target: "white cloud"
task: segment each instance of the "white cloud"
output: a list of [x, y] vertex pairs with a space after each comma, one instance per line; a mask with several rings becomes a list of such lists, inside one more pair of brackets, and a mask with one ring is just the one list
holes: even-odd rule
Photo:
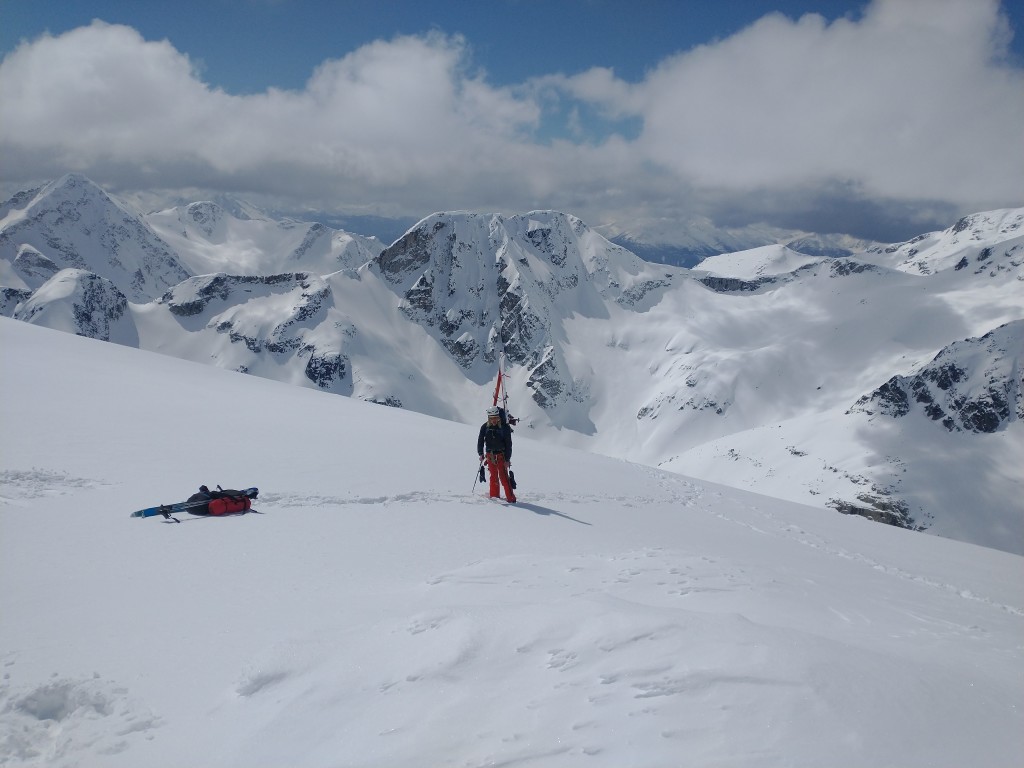
[[[206, 85], [191, 60], [166, 41], [146, 41], [132, 28], [101, 23], [24, 43], [0, 63], [0, 151], [7, 180], [48, 178], [75, 169], [122, 188], [187, 186], [286, 196], [310, 205], [418, 215], [437, 209], [471, 208], [508, 211], [547, 207], [572, 211], [594, 223], [631, 216], [663, 219], [701, 212], [784, 218], [786, 205], [812, 221], [817, 206], [841, 211], [844, 200], [861, 204], [937, 202], [966, 211], [1024, 203], [1024, 71], [1003, 60], [1009, 33], [996, 0], [875, 0], [860, 18], [828, 22], [814, 14], [795, 20], [772, 14], [729, 38], [669, 57], [638, 83], [625, 82], [601, 67], [570, 77], [553, 75], [511, 88], [496, 87], [470, 68], [467, 40], [438, 33], [373, 42], [316, 68], [303, 90], [236, 96]], [[632, 118], [640, 127], [638, 135], [583, 141], [585, 114], [596, 112], [611, 121]], [[544, 121], [554, 115], [565, 123], [559, 139], [542, 138]]]
[[830, 24], [813, 13], [795, 21], [778, 14], [769, 15], [729, 39], [677, 55], [665, 61], [641, 83], [631, 87], [598, 69], [564, 81], [563, 87], [576, 98], [592, 100], [613, 111], [627, 103], [643, 120], [644, 129], [636, 144], [637, 151], [699, 187], [745, 190], [787, 188], [827, 183], [852, 184], [868, 195], [899, 199], [936, 198], [960, 205], [996, 205], [1006, 200], [1024, 201], [1024, 72], [1003, 62], [1008, 33], [996, 0], [876, 0], [859, 21], [843, 19]]
[[89, 161], [89, 155], [148, 152], [172, 138], [186, 115], [177, 111], [187, 105], [190, 115], [195, 111], [195, 103], [208, 101], [209, 92], [194, 78], [190, 61], [165, 41], [145, 43], [135, 30], [98, 22], [56, 38], [47, 36], [31, 44], [23, 44], [0, 64], [0, 101], [4, 112], [0, 135], [11, 153], [20, 150], [57, 150], [61, 160]]
[[251, 96], [233, 96], [203, 84], [188, 59], [165, 42], [146, 42], [131, 28], [95, 22], [90, 26], [21, 46], [0, 64], [0, 99], [6, 115], [0, 127], [0, 141], [14, 168], [28, 173], [30, 164], [44, 164], [43, 172], [101, 168], [110, 161], [172, 172], [180, 163], [205, 168], [209, 177], [243, 175], [251, 179], [263, 171], [290, 166], [295, 173], [310, 174], [310, 184], [323, 187], [328, 176], [340, 176], [382, 187], [442, 177], [462, 160], [496, 150], [537, 119], [537, 108], [505, 89], [492, 88], [460, 71], [464, 55], [462, 39], [435, 35], [372, 43], [339, 60], [324, 61], [301, 92], [274, 90]]

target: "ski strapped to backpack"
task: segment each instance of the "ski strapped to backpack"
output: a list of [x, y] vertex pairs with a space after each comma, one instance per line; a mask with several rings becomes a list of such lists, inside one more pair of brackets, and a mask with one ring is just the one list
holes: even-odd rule
[[218, 484], [217, 491], [211, 491], [202, 486], [202, 490], [185, 501], [173, 504], [163, 504], [134, 512], [129, 516], [143, 518], [161, 515], [168, 521], [180, 522], [170, 515], [185, 512], [190, 514], [217, 516], [244, 512], [251, 509], [252, 501], [258, 497], [258, 488], [253, 487], [242, 490], [224, 490]]
[[[492, 400], [492, 406], [498, 407], [502, 426], [510, 428], [518, 423], [518, 419], [511, 416], [508, 412], [508, 394], [505, 385], [506, 376], [504, 372], [504, 353], [502, 353], [499, 359], [499, 364], [497, 378]], [[498, 404], [501, 399], [501, 405]]]
[[[514, 432], [513, 426], [517, 425], [519, 420], [508, 413], [508, 395], [505, 381], [507, 377], [504, 372], [505, 355], [503, 351], [499, 357], [498, 373], [492, 400], [492, 406], [497, 407], [501, 424], [511, 433]], [[507, 472], [510, 486], [514, 491], [517, 487], [514, 472], [509, 468]], [[484, 481], [483, 463], [479, 471], [480, 482]]]

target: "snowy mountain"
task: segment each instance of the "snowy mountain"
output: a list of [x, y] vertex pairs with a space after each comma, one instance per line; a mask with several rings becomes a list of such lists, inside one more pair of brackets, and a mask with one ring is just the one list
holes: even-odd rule
[[780, 244], [800, 253], [811, 256], [846, 257], [876, 247], [881, 244], [840, 234], [817, 234], [762, 225], [739, 227], [719, 227], [706, 217], [693, 217], [684, 220], [632, 222], [625, 224], [609, 223], [594, 228], [611, 241], [654, 263], [693, 267], [708, 257]]
[[35, 290], [62, 268], [86, 270], [109, 281], [133, 301], [150, 301], [190, 275], [173, 250], [131, 210], [81, 175], [70, 174], [35, 191], [14, 197], [0, 208], [0, 277], [7, 288]]
[[950, 432], [994, 433], [1008, 427], [1011, 421], [1024, 419], [1024, 399], [1020, 391], [1022, 382], [1019, 376], [1021, 341], [1024, 337], [1024, 319], [1003, 325], [980, 338], [957, 342], [943, 349], [931, 363], [917, 371], [912, 377], [895, 376], [873, 392], [859, 400], [852, 408], [872, 415], [877, 412], [895, 419], [909, 415], [916, 402], [930, 419], [938, 421]]
[[[6, 448], [0, 478], [0, 763], [11, 768], [246, 766], [406, 768], [448, 765], [640, 766], [1006, 766], [1017, 764], [1024, 730], [1023, 557], [839, 515], [517, 435], [518, 505], [490, 501], [474, 485], [476, 427], [365, 403], [0, 318], [0, 415]], [[238, 516], [129, 519], [130, 510], [187, 497], [200, 483], [260, 487], [255, 513]], [[956, 492], [959, 476], [937, 477], [936, 493]], [[240, 281], [230, 289], [266, 297], [267, 287]]]
[[239, 275], [269, 275], [291, 271], [306, 271], [323, 274], [360, 266], [376, 256], [384, 247], [377, 240], [339, 231], [318, 223], [273, 220], [249, 206], [234, 204], [230, 210], [208, 200], [149, 214], [144, 218], [149, 226], [174, 248], [182, 261], [194, 275], [224, 272]]
[[63, 268], [85, 269], [111, 282], [133, 302], [143, 303], [157, 298], [189, 276], [219, 272], [241, 275], [272, 275], [295, 270], [324, 274], [364, 264], [384, 249], [380, 242], [315, 223], [270, 219], [260, 210], [241, 201], [222, 198], [219, 202], [205, 201], [145, 214], [108, 194], [84, 176], [71, 174], [39, 189], [18, 194], [0, 208], [0, 281], [7, 290], [34, 291]]
[[[772, 393], [773, 402], [796, 391], [815, 405], [774, 423], [768, 419], [748, 430], [703, 441], [662, 463], [673, 470], [785, 498], [1018, 552], [1024, 539], [1021, 462], [1024, 457], [1024, 431], [1020, 426], [1024, 336], [1020, 284], [1024, 277], [1024, 251], [1020, 228], [1024, 210], [971, 217], [996, 226], [975, 229], [967, 242], [954, 231], [966, 231], [962, 224], [918, 240], [929, 244], [913, 255], [914, 266], [908, 269], [902, 245], [854, 259], [807, 264], [788, 274], [777, 274], [779, 263], [797, 264], [792, 255], [768, 248], [744, 263], [743, 254], [710, 258], [704, 266], [725, 268], [737, 285], [779, 300], [786, 297], [819, 323], [787, 326], [795, 338], [786, 345], [788, 354], [810, 347], [815, 357], [811, 361], [787, 360], [784, 367], [791, 375], [802, 370], [806, 386], [774, 371], [788, 385]], [[756, 383], [762, 388], [773, 378], [770, 372]], [[985, 266], [966, 270], [964, 262]]]
[[1024, 262], [1024, 209], [977, 214], [939, 233], [840, 259], [807, 255], [779, 243], [708, 258], [693, 270], [645, 262], [568, 214], [545, 211], [509, 216], [449, 212], [430, 215], [389, 246], [295, 222], [273, 222], [255, 211], [197, 202], [147, 218], [187, 269], [197, 272], [149, 300], [137, 301], [122, 283], [89, 270], [64, 270], [41, 245], [3, 273], [23, 276], [3, 290], [4, 313], [24, 321], [468, 424], [479, 423], [500, 354], [505, 353], [511, 409], [522, 421], [517, 433], [800, 502], [1023, 553], [1021, 375]]
[[908, 242], [870, 248], [867, 257], [874, 262], [913, 274], [930, 275], [952, 268], [958, 271], [966, 268], [976, 274], [1007, 272], [1015, 274], [1024, 256], [1024, 209], [1003, 209], [964, 217], [946, 230], [919, 235]]
[[573, 216], [548, 211], [509, 217], [468, 214], [436, 214], [423, 221], [370, 264], [370, 271], [381, 276], [401, 298], [400, 312], [431, 334], [478, 383], [490, 382], [498, 355], [504, 351], [510, 364], [524, 369], [523, 387], [533, 402], [555, 425], [585, 431], [592, 428], [587, 413], [589, 381], [573, 377], [570, 363], [576, 352], [563, 338], [565, 323], [575, 317], [608, 320], [610, 307], [619, 306], [638, 311], [650, 306], [673, 281], [673, 275], [610, 243]]
[[134, 346], [138, 346], [138, 334], [128, 310], [128, 299], [112, 282], [89, 271], [80, 269], [65, 269], [58, 272], [16, 306], [12, 315], [15, 319], [96, 339]]

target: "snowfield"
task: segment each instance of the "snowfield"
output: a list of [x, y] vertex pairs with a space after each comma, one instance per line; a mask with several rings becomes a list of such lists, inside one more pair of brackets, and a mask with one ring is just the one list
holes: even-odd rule
[[[3, 425], [0, 519], [0, 764], [13, 767], [426, 766], [1012, 766], [1024, 755], [1024, 557], [892, 527], [517, 436], [514, 462], [521, 504], [510, 506], [481, 497], [475, 474], [475, 428], [0, 318], [0, 421]], [[200, 484], [261, 488], [255, 514], [219, 518], [129, 519], [136, 508], [185, 499]]]

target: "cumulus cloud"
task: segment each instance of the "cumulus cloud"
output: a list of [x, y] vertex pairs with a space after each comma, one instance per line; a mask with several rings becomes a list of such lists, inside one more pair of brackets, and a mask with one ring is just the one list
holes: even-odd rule
[[794, 21], [775, 13], [727, 39], [670, 57], [640, 84], [625, 84], [599, 69], [557, 83], [576, 98], [593, 101], [608, 110], [632, 109], [643, 121], [643, 130], [635, 145], [636, 152], [717, 201], [722, 217], [731, 213], [729, 206], [748, 207], [759, 195], [784, 197], [804, 219], [819, 190], [833, 208], [838, 192], [861, 211], [868, 201], [973, 209], [1024, 203], [1024, 73], [1005, 59], [1010, 32], [995, 0], [876, 0], [859, 20], [841, 19], [830, 24], [814, 13]]
[[[992, 65], [990, 42], [997, 23], [995, 3], [888, 0], [875, 4], [861, 23], [839, 21], [827, 27], [821, 17], [810, 15], [795, 23], [772, 15], [720, 45], [669, 61], [651, 78], [644, 141], [647, 150], [702, 182], [744, 187], [829, 178], [858, 180], [869, 192], [901, 198], [927, 195], [936, 190], [977, 199], [994, 190], [996, 198], [1019, 192], [1022, 176], [1008, 177], [1000, 168], [1007, 160], [990, 151], [999, 146], [1020, 155], [1019, 127], [1024, 116], [1021, 81]], [[698, 152], [671, 152], [679, 141]], [[693, 99], [661, 98], [673, 91]], [[992, 182], [1005, 185], [1002, 189], [986, 190]]]
[[[146, 41], [132, 28], [95, 21], [90, 26], [24, 43], [0, 62], [0, 170], [8, 181], [50, 178], [75, 169], [121, 189], [191, 187], [291, 198], [295, 205], [409, 215], [456, 208], [514, 211], [548, 207], [571, 211], [591, 222], [680, 219], [701, 213], [734, 225], [759, 221], [826, 231], [844, 228], [864, 236], [877, 235], [896, 218], [914, 219], [1024, 203], [1024, 72], [1005, 58], [1010, 32], [996, 0], [874, 0], [861, 17], [833, 21], [811, 14], [795, 20], [773, 13], [731, 37], [668, 57], [639, 82], [626, 82], [604, 67], [569, 76], [551, 75], [512, 87], [497, 87], [472, 66], [471, 41], [439, 33], [377, 41], [318, 66], [302, 89], [237, 96], [207, 85], [193, 62], [166, 41]], [[584, 124], [591, 113], [607, 121], [598, 139]], [[629, 119], [639, 129], [617, 133], [616, 122]]]
[[434, 34], [369, 44], [343, 58], [322, 63], [300, 92], [273, 89], [258, 95], [234, 96], [204, 84], [189, 59], [166, 42], [145, 41], [133, 28], [96, 22], [58, 37], [47, 36], [18, 48], [0, 64], [0, 102], [5, 106], [0, 137], [7, 175], [59, 174], [71, 169], [106, 175], [115, 168], [124, 173], [134, 165], [140, 183], [151, 183], [197, 174], [201, 181], [251, 185], [251, 191], [272, 192], [278, 183], [325, 194], [349, 186], [399, 190], [409, 183], [435, 185], [441, 178], [458, 183], [463, 174], [450, 174], [462, 164], [486, 163], [538, 117], [536, 106], [504, 89], [492, 87], [463, 71], [464, 40]]

